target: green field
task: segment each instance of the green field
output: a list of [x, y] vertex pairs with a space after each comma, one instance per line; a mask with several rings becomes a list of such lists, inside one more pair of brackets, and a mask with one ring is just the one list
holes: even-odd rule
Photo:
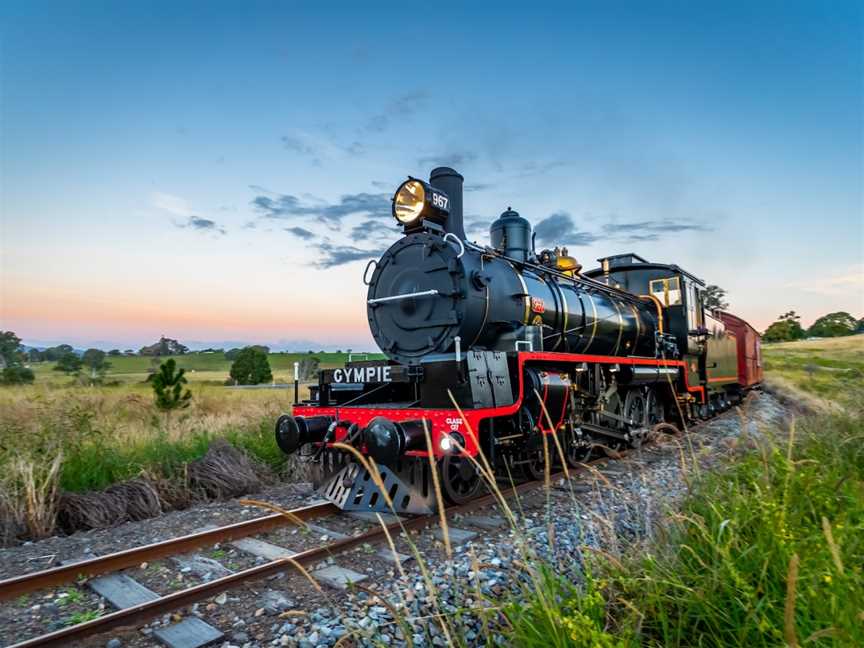
[[835, 411], [839, 408], [864, 404], [864, 335], [762, 345], [766, 383], [769, 387], [799, 399], [805, 406], [822, 411]]
[[[174, 358], [178, 366], [185, 369], [188, 380], [199, 382], [205, 381], [223, 383], [229, 376], [231, 362], [225, 358], [223, 353], [210, 353], [194, 352], [188, 354], [155, 358], [144, 356], [114, 356], [106, 358], [111, 365], [105, 377], [106, 381], [139, 382], [146, 380], [149, 370], [156, 367], [170, 357]], [[293, 382], [293, 364], [310, 357], [319, 359], [321, 368], [330, 368], [342, 366], [347, 362], [348, 353], [326, 352], [328, 353], [270, 353], [268, 357], [273, 375], [276, 383]], [[45, 381], [56, 382], [69, 379], [60, 372], [54, 371], [55, 362], [44, 362], [30, 364], [36, 375], [36, 382]], [[354, 359], [382, 359], [383, 354], [353, 354]]]

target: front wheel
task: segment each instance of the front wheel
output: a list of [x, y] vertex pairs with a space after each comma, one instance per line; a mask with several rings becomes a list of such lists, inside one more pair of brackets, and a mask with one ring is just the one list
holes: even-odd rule
[[444, 497], [452, 504], [459, 505], [465, 503], [477, 496], [481, 488], [481, 477], [476, 465], [467, 457], [460, 454], [446, 455], [438, 464], [439, 477]]

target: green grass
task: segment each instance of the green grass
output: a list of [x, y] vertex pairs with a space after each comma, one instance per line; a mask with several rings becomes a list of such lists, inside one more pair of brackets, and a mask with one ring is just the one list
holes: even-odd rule
[[546, 578], [546, 590], [508, 608], [508, 618], [514, 627], [515, 646], [776, 646], [787, 645], [838, 646], [864, 646], [864, 427], [861, 420], [846, 416], [825, 416], [799, 421], [794, 434], [763, 441], [725, 470], [705, 476], [672, 520], [659, 543], [620, 560], [597, 561], [583, 584], [578, 587], [552, 575]]
[[842, 406], [853, 406], [864, 401], [864, 334], [848, 337], [786, 343], [763, 345], [764, 368], [768, 385], [791, 392], [792, 396], [801, 394], [806, 404], [822, 409], [831, 409], [831, 403]]
[[273, 420], [268, 418], [247, 429], [224, 430], [217, 433], [200, 431], [176, 440], [158, 433], [130, 445], [87, 443], [69, 449], [65, 455], [61, 473], [60, 484], [64, 490], [78, 492], [101, 489], [124, 480], [133, 478], [143, 470], [169, 478], [180, 476], [186, 464], [204, 456], [213, 440], [217, 438], [226, 439], [234, 445], [245, 450], [252, 456], [278, 471], [286, 459], [278, 448], [273, 433]]
[[765, 349], [768, 379], [782, 378], [792, 388], [833, 403], [832, 413], [818, 412], [798, 420], [793, 427], [766, 431], [758, 438], [744, 439], [725, 467], [697, 478], [686, 501], [659, 530], [663, 536], [647, 546], [631, 546], [624, 555], [591, 559], [581, 583], [570, 583], [547, 568], [542, 586], [513, 602], [505, 611], [515, 646], [624, 646], [864, 646], [864, 398], [860, 397], [861, 384], [850, 379], [848, 372], [861, 370], [864, 338], [779, 345]]

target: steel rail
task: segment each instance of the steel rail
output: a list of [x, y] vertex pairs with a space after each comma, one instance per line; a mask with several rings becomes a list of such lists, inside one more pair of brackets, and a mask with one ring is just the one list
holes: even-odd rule
[[[87, 622], [68, 627], [14, 644], [8, 648], [41, 648], [53, 646], [66, 646], [91, 636], [119, 628], [136, 626], [161, 615], [193, 604], [239, 586], [249, 581], [257, 580], [288, 570], [302, 571], [303, 567], [360, 545], [385, 540], [387, 535], [421, 528], [438, 523], [440, 519], [437, 513], [396, 522], [376, 528], [358, 536], [352, 536], [315, 548], [300, 552], [289, 558], [282, 558], [140, 604], [114, 612]], [[497, 494], [489, 493], [465, 504], [447, 508], [447, 514], [462, 513], [498, 504]], [[534, 489], [544, 484], [544, 479], [516, 485], [500, 491], [505, 498]], [[550, 474], [550, 481], [564, 476], [564, 471]], [[605, 458], [589, 462], [589, 465], [606, 461]]]
[[[169, 556], [183, 554], [198, 548], [262, 533], [293, 522], [288, 516], [277, 513], [213, 529], [207, 530], [106, 555], [13, 577], [0, 581], [0, 601], [7, 600], [41, 589], [69, 583], [81, 577], [91, 577], [124, 569]], [[336, 505], [328, 502], [292, 509], [290, 513], [301, 520], [309, 520], [341, 512]]]

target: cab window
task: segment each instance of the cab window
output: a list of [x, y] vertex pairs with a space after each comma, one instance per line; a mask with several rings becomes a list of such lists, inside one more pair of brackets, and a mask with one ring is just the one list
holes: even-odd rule
[[680, 286], [680, 282], [678, 277], [672, 277], [672, 278], [652, 280], [649, 287], [651, 295], [655, 297], [665, 306], [680, 305], [682, 302], [682, 298]]

